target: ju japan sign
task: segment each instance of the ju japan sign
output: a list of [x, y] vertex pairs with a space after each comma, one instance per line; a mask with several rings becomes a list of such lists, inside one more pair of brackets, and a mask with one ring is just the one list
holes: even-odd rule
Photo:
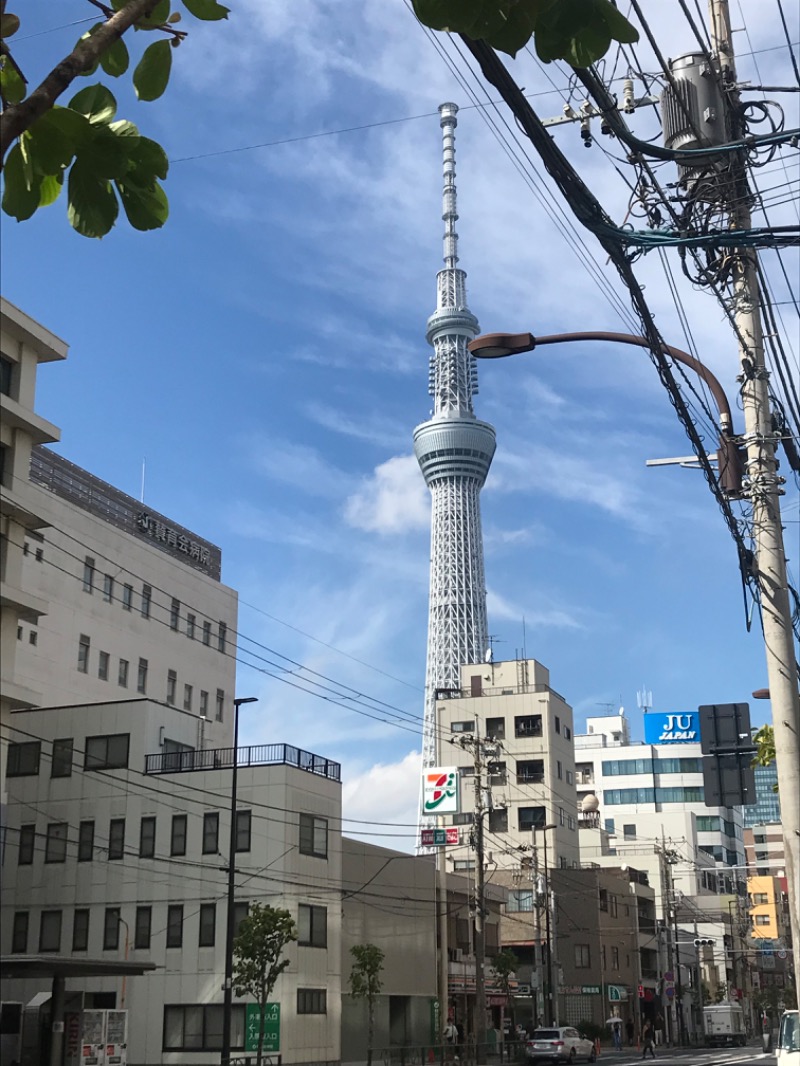
[[421, 846], [426, 847], [451, 845], [459, 843], [459, 831], [458, 827], [446, 827], [444, 828], [422, 829], [420, 841]]
[[[264, 1036], [263, 1051], [268, 1052], [280, 1052], [280, 1003], [267, 1003], [265, 1007]], [[255, 1003], [247, 1003], [246, 1008], [245, 1051], [250, 1052], [258, 1050], [260, 1014], [260, 1006]]]
[[423, 772], [422, 807], [422, 814], [459, 813], [459, 776], [457, 767], [448, 768], [428, 768]]
[[648, 712], [644, 718], [644, 731], [645, 743], [652, 744], [698, 742], [700, 738], [700, 729], [698, 711], [677, 713], [658, 713]]

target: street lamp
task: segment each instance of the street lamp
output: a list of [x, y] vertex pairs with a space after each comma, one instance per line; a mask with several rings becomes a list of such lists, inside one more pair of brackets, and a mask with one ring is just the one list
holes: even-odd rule
[[233, 985], [233, 957], [235, 894], [236, 818], [237, 798], [238, 743], [239, 709], [241, 705], [259, 701], [256, 697], [234, 698], [234, 729], [232, 759], [231, 793], [227, 893], [227, 916], [225, 954], [225, 967], [222, 1048], [220, 1061], [222, 1066], [229, 1066], [231, 1057], [232, 1003]]
[[[720, 485], [729, 496], [740, 496], [742, 489], [742, 463], [739, 451], [732, 435], [732, 414], [729, 402], [720, 382], [706, 366], [688, 353], [671, 345], [663, 344], [662, 350], [676, 361], [692, 369], [708, 386], [718, 408], [720, 425], [719, 448], [717, 454]], [[596, 341], [618, 343], [650, 348], [650, 341], [644, 336], [616, 332], [588, 331], [534, 337], [531, 333], [510, 334], [504, 333], [484, 334], [467, 343], [468, 350], [477, 358], [501, 358], [532, 351], [537, 347], [559, 343]]]
[[545, 936], [547, 947], [547, 996], [546, 1000], [548, 1025], [554, 1025], [557, 1012], [554, 1006], [557, 1002], [553, 992], [553, 972], [550, 897], [549, 868], [546, 833], [557, 828], [555, 823], [540, 825], [533, 824], [532, 829], [532, 844], [535, 876], [538, 876], [538, 851], [536, 839], [537, 832], [542, 832], [544, 836], [544, 872], [545, 894]]

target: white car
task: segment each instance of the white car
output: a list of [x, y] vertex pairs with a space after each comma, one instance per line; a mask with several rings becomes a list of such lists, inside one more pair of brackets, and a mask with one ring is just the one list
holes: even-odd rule
[[527, 1058], [530, 1062], [575, 1063], [579, 1061], [596, 1062], [596, 1051], [594, 1043], [581, 1035], [578, 1030], [570, 1027], [536, 1029], [529, 1038], [526, 1047]]

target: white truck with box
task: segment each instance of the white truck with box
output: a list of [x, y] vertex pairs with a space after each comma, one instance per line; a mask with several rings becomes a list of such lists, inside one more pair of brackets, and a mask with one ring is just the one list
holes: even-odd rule
[[703, 1016], [705, 1042], [706, 1046], [744, 1046], [746, 1042], [746, 1034], [742, 1007], [737, 1003], [727, 1002], [704, 1007]]

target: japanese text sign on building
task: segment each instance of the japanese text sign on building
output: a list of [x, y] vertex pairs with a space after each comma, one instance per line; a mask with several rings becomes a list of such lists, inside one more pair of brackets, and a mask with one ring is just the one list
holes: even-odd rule
[[444, 828], [422, 829], [420, 842], [423, 847], [450, 845], [459, 843], [459, 831], [458, 827], [448, 827]]
[[429, 768], [423, 772], [423, 785], [422, 814], [459, 813], [459, 773], [456, 767], [448, 768]]
[[[265, 1008], [263, 1051], [268, 1052], [280, 1052], [280, 1003], [266, 1003]], [[249, 1052], [258, 1050], [260, 1018], [260, 1009], [259, 1004], [249, 1002], [246, 1007], [245, 1051]]]

